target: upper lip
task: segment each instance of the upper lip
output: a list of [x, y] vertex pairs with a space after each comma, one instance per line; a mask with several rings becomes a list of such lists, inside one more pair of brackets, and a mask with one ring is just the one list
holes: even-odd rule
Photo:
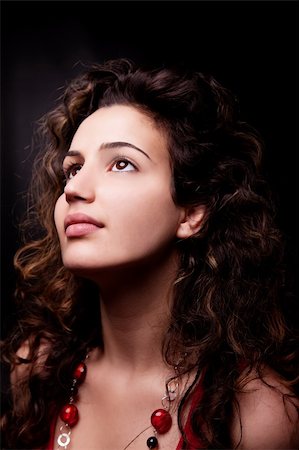
[[64, 227], [65, 229], [70, 225], [80, 223], [88, 223], [93, 224], [99, 227], [103, 227], [103, 224], [94, 218], [83, 213], [75, 213], [73, 214], [69, 214], [65, 219], [64, 223]]

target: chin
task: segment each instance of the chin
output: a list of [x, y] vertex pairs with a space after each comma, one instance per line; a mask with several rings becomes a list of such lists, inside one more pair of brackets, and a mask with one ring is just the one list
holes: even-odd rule
[[106, 272], [110, 270], [114, 270], [118, 265], [113, 262], [103, 260], [99, 260], [99, 256], [95, 259], [91, 258], [90, 255], [79, 255], [75, 258], [69, 255], [62, 258], [64, 267], [76, 275], [83, 276], [87, 278], [93, 278], [95, 274], [101, 274], [102, 272]]
[[74, 273], [85, 272], [89, 272], [100, 271], [102, 267], [98, 264], [94, 265], [90, 260], [81, 258], [82, 259], [75, 260], [77, 261], [67, 259], [63, 259], [63, 264], [65, 268]]

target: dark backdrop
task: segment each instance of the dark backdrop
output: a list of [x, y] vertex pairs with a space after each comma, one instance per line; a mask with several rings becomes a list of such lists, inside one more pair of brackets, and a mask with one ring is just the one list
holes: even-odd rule
[[14, 308], [11, 301], [15, 280], [12, 264], [12, 257], [18, 245], [17, 225], [24, 207], [22, 192], [26, 189], [29, 179], [33, 155], [30, 148], [33, 123], [52, 106], [61, 86], [70, 78], [80, 71], [80, 62], [101, 61], [112, 57], [123, 56], [142, 62], [162, 62], [176, 61], [213, 74], [239, 97], [242, 118], [258, 128], [265, 140], [266, 146], [265, 160], [266, 174], [277, 199], [278, 207], [277, 221], [285, 234], [287, 243], [287, 262], [291, 280], [295, 273], [297, 261], [296, 238], [297, 217], [296, 140], [296, 114], [298, 79], [297, 61], [298, 47], [297, 19], [298, 3], [290, 1], [222, 2], [182, 1], [119, 2], [113, 1], [53, 1], [49, 2], [33, 1], [1, 1], [2, 32], [1, 36], [2, 126], [1, 181], [1, 271], [2, 335], [6, 334], [13, 320]]

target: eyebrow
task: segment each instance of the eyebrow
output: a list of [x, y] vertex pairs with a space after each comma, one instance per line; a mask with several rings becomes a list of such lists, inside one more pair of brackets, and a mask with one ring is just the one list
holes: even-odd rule
[[[151, 159], [149, 155], [144, 151], [138, 147], [133, 144], [127, 142], [119, 141], [115, 141], [117, 142], [113, 142], [103, 143], [100, 145], [99, 150], [106, 149], [111, 149], [123, 147], [128, 147], [136, 150], [140, 152], [145, 155], [148, 159]], [[75, 150], [71, 150], [66, 153], [65, 157], [72, 156], [80, 156], [82, 155], [80, 151]]]

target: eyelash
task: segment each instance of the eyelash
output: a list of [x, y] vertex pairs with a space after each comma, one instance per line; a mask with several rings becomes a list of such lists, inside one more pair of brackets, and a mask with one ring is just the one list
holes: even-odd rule
[[[66, 167], [63, 167], [63, 172], [65, 179], [66, 182], [73, 178], [70, 178], [71, 172], [77, 168], [81, 169], [83, 165], [84, 164], [70, 162], [68, 166], [67, 164]], [[119, 162], [124, 162], [130, 164], [134, 167], [135, 171], [137, 168], [135, 164], [130, 161], [127, 157], [118, 156], [117, 158], [113, 160], [109, 167], [110, 167], [111, 172], [115, 164]], [[113, 172], [121, 172], [126, 170], [116, 170]]]
[[71, 173], [75, 168], [79, 168], [79, 171], [82, 168], [83, 164], [77, 163], [68, 163], [70, 164], [63, 168], [63, 171], [65, 179], [66, 182], [70, 180], [71, 179], [70, 176]]
[[[118, 157], [113, 160], [110, 166], [110, 170], [112, 170], [112, 169], [116, 163], [121, 162], [125, 162], [131, 164], [134, 168], [134, 170], [138, 170], [137, 169], [136, 165], [125, 156], [123, 156], [119, 155]], [[121, 172], [123, 170], [118, 170], [118, 172]], [[115, 172], [117, 172], [116, 170]]]

